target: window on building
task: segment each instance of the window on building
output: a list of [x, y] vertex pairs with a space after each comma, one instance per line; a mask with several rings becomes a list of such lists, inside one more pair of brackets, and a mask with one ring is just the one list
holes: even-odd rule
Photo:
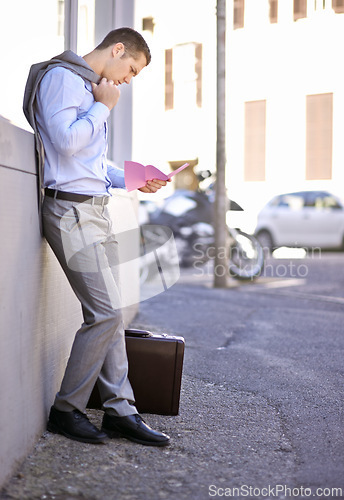
[[[6, 2], [0, 1], [0, 17], [1, 21], [0, 38], [0, 44], [3, 50], [1, 54], [2, 74], [0, 100], [0, 115], [14, 124], [27, 130], [32, 130], [24, 116], [22, 108], [22, 100], [30, 66], [39, 61], [46, 61], [54, 55], [63, 52], [65, 39], [64, 26], [65, 21], [64, 10], [64, 2], [56, 0], [41, 0], [33, 2]], [[16, 78], [4, 78], [4, 68], [11, 68]], [[20, 62], [13, 69], [13, 54], [21, 53]], [[1, 136], [0, 140], [3, 147], [5, 138]], [[25, 50], [23, 50], [23, 40], [25, 40]], [[17, 37], [19, 31], [21, 36]]]
[[245, 102], [245, 131], [244, 154], [244, 181], [265, 181], [265, 153], [266, 131], [266, 102], [265, 100]]
[[306, 98], [306, 180], [319, 180], [332, 178], [332, 157], [333, 97], [333, 93], [326, 93], [328, 94], [308, 95]]
[[202, 44], [198, 43], [195, 47], [195, 60], [196, 60], [195, 64], [196, 80], [196, 103], [198, 107], [202, 107]]
[[270, 23], [277, 23], [278, 19], [278, 0], [269, 0], [269, 15]]
[[58, 0], [57, 7], [57, 35], [63, 37], [64, 35], [64, 8], [65, 10], [64, 0]]
[[335, 13], [344, 13], [344, 0], [332, 0], [332, 9], [333, 9]]
[[307, 17], [307, 0], [294, 0], [293, 9], [293, 13], [294, 21], [296, 21], [299, 19]]
[[174, 91], [173, 72], [172, 68], [173, 60], [173, 49], [166, 49], [165, 52], [165, 110], [173, 109], [174, 101]]
[[155, 25], [153, 17], [147, 17], [142, 19], [142, 29], [145, 31], [150, 31], [152, 34], [154, 31], [154, 27]]
[[327, 5], [327, 0], [314, 0], [314, 6], [315, 10], [325, 10], [327, 8], [326, 3]]
[[78, 14], [77, 37], [77, 49], [78, 53], [85, 54], [93, 50], [95, 43], [95, 34], [94, 30], [95, 22], [95, 0], [78, 0]]
[[244, 28], [244, 19], [245, 1], [243, 0], [234, 0], [233, 23], [233, 24], [234, 29]]
[[202, 107], [202, 44], [196, 43], [187, 43], [175, 46], [173, 49], [167, 49], [165, 52], [165, 110], [180, 109], [187, 107]]

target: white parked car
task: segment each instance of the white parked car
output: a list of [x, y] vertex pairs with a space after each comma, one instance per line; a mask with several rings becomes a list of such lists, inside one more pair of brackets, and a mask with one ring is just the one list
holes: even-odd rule
[[339, 198], [326, 191], [302, 191], [275, 196], [261, 211], [258, 216], [255, 234], [264, 248], [271, 251], [279, 247], [285, 246], [290, 247], [338, 249], [344, 248], [344, 204]]

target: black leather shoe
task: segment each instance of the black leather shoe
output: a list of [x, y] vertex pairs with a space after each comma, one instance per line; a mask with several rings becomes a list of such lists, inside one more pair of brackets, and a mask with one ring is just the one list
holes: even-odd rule
[[82, 442], [98, 444], [108, 442], [108, 437], [105, 433], [98, 430], [88, 419], [86, 415], [77, 410], [74, 410], [70, 412], [63, 412], [58, 410], [52, 405], [50, 412], [47, 428], [50, 432], [57, 434], [61, 434], [68, 438]]
[[112, 438], [117, 437], [123, 437], [130, 440], [144, 445], [155, 446], [164, 446], [169, 444], [170, 438], [166, 434], [153, 430], [147, 425], [139, 414], [136, 414], [122, 417], [114, 416], [105, 413], [103, 419], [102, 426], [102, 430], [106, 432], [108, 436]]

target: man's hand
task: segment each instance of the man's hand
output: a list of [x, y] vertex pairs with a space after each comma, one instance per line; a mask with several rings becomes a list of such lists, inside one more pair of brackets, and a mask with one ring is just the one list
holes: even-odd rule
[[119, 99], [120, 95], [120, 89], [116, 86], [112, 80], [107, 80], [106, 78], [102, 78], [99, 84], [92, 83], [93, 94], [96, 102], [101, 102], [107, 106], [111, 110], [117, 103]]
[[167, 182], [171, 182], [171, 178], [167, 181], [156, 179], [152, 179], [154, 180], [147, 181], [145, 186], [142, 186], [144, 187], [137, 189], [140, 191], [144, 193], [154, 193], [158, 191], [161, 187], [166, 186]]

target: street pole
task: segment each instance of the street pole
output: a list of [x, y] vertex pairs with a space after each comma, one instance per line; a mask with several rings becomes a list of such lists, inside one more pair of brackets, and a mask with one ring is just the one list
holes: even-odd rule
[[227, 286], [228, 274], [228, 262], [226, 248], [227, 231], [226, 230], [226, 219], [227, 201], [225, 179], [226, 155], [225, 133], [226, 117], [226, 102], [225, 98], [226, 80], [226, 74], [225, 70], [226, 62], [226, 0], [217, 0], [217, 135], [216, 158], [216, 189], [214, 226], [215, 234], [215, 245], [216, 249], [215, 256], [214, 279], [214, 287], [223, 288]]

